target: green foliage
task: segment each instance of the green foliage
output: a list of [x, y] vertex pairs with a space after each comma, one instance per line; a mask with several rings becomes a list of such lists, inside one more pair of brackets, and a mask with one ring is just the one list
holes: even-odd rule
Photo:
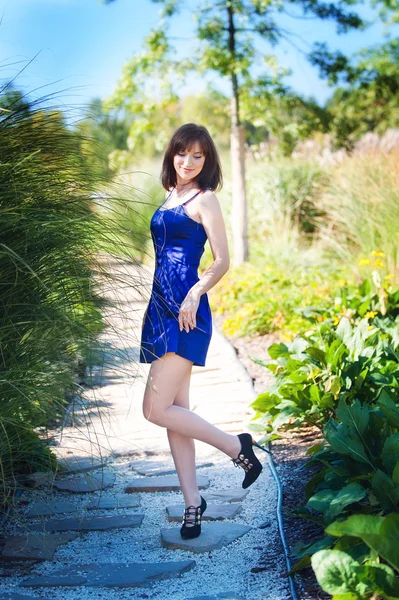
[[[291, 571], [297, 571], [311, 563], [321, 586], [335, 598], [372, 598], [375, 593], [386, 599], [399, 597], [399, 583], [395, 571], [399, 566], [398, 546], [399, 504], [399, 291], [382, 288], [380, 280], [374, 288], [369, 280], [364, 280], [356, 291], [344, 289], [339, 304], [346, 315], [338, 318], [332, 310], [318, 328], [296, 337], [290, 344], [276, 343], [270, 346], [269, 353], [274, 362], [264, 365], [275, 374], [273, 384], [250, 405], [256, 412], [254, 419], [265, 431], [265, 439], [275, 439], [280, 430], [295, 427], [304, 423], [315, 425], [322, 430], [324, 440], [308, 450], [309, 459], [305, 466], [317, 465], [318, 469], [306, 485], [306, 505], [293, 511], [296, 516], [314, 521], [325, 528], [325, 537], [307, 544], [298, 544], [294, 550], [298, 561]], [[379, 563], [383, 558], [390, 566]]]
[[328, 185], [330, 173], [314, 163], [288, 160], [284, 159], [271, 162], [262, 161], [251, 169], [248, 186], [250, 225], [250, 234], [254, 244], [264, 244], [265, 239], [269, 240], [274, 235], [281, 237], [285, 235], [285, 227], [290, 232], [295, 231], [303, 238], [309, 234], [313, 234], [316, 229], [316, 222], [323, 220], [325, 213], [319, 206], [321, 195]]
[[129, 130], [129, 126], [127, 122], [110, 115], [104, 110], [103, 103], [100, 99], [95, 99], [89, 105], [86, 111], [85, 118], [77, 123], [74, 129], [80, 146], [80, 150], [84, 158], [92, 173], [96, 173], [99, 178], [107, 181], [111, 179], [115, 172], [115, 164], [110, 163], [109, 156], [115, 151], [122, 151], [127, 149], [127, 139]]
[[[365, 514], [359, 515], [355, 514], [342, 521], [337, 521], [328, 526], [326, 530], [330, 534], [343, 538], [347, 536], [353, 539], [360, 539], [371, 551], [368, 558], [362, 564], [346, 553], [339, 550], [322, 550], [315, 553], [312, 557], [311, 562], [319, 583], [327, 592], [338, 598], [340, 593], [355, 598], [370, 598], [374, 593], [384, 598], [393, 600], [399, 597], [399, 582], [397, 578], [399, 570], [399, 554], [397, 541], [399, 533], [399, 514], [391, 514], [385, 517], [374, 516]], [[384, 559], [388, 564], [381, 563], [378, 557]]]
[[[260, 82], [251, 82], [243, 87], [242, 94], [243, 116], [247, 134], [247, 141], [255, 152], [259, 146], [260, 142], [264, 142], [271, 136], [277, 141], [280, 152], [285, 156], [291, 155], [298, 142], [306, 139], [317, 132], [327, 132], [329, 128], [330, 115], [326, 109], [321, 108], [315, 100], [311, 98], [307, 99], [295, 93], [281, 83], [284, 73], [279, 70], [268, 85], [264, 79]], [[270, 59], [268, 65], [272, 64]], [[254, 130], [255, 134], [250, 130]]]
[[[193, 11], [196, 43], [191, 54], [183, 58], [173, 47], [168, 36], [170, 20], [184, 4], [181, 0], [153, 0], [163, 6], [161, 21], [145, 39], [142, 51], [133, 56], [124, 67], [117, 89], [107, 103], [108, 107], [124, 108], [134, 117], [129, 136], [129, 149], [137, 147], [145, 136], [156, 131], [162, 141], [170, 129], [178, 125], [175, 108], [178, 101], [179, 91], [188, 81], [188, 77], [195, 73], [205, 74], [211, 72], [228, 79], [239, 110], [231, 116], [239, 122], [246, 122], [261, 130], [277, 134], [281, 142], [284, 153], [289, 153], [297, 141], [304, 138], [309, 131], [324, 130], [328, 120], [327, 113], [318, 107], [314, 100], [304, 100], [288, 90], [282, 81], [287, 72], [279, 67], [275, 55], [259, 55], [255, 42], [257, 37], [275, 47], [287, 34], [275, 18], [284, 7], [277, 0], [265, 3], [255, 0], [235, 2], [225, 1], [214, 4], [204, 1]], [[339, 33], [364, 27], [361, 18], [348, 8], [353, 4], [351, 0], [343, 0], [338, 7], [334, 3], [327, 4], [316, 0], [311, 2], [295, 2], [302, 16], [310, 14], [319, 19], [335, 22]], [[156, 116], [160, 109], [165, 114], [162, 122], [158, 124]]]
[[399, 597], [399, 584], [392, 569], [386, 565], [372, 560], [368, 560], [362, 564], [357, 561], [344, 552], [337, 550], [322, 550], [312, 555], [312, 565], [319, 583], [324, 590], [333, 596], [333, 600], [365, 600], [369, 598], [375, 598], [375, 594], [388, 600], [394, 600]]
[[94, 277], [96, 239], [100, 226], [91, 196], [99, 182], [79, 152], [76, 137], [66, 126], [61, 112], [41, 108], [40, 102], [30, 103], [15, 91], [1, 95], [0, 128], [1, 132], [0, 159], [0, 261], [1, 286], [0, 336], [0, 467], [2, 475], [2, 496], [7, 497], [7, 486], [12, 486], [16, 473], [54, 467], [54, 456], [34, 430], [39, 426], [44, 427], [62, 415], [68, 398], [74, 393], [80, 361], [90, 362], [93, 342], [103, 328], [101, 309], [105, 302], [98, 292]]
[[[370, 48], [358, 53], [356, 65], [346, 65], [346, 85], [337, 88], [332, 97], [328, 102], [326, 108], [331, 116], [330, 127], [337, 147], [344, 147], [351, 148], [355, 142], [363, 135], [368, 132], [384, 133], [388, 128], [399, 127], [399, 83], [399, 40], [392, 40], [379, 47]], [[330, 76], [330, 80], [336, 80], [338, 75]], [[342, 58], [336, 56], [335, 61], [342, 62]], [[333, 71], [332, 67], [325, 67], [326, 71]]]
[[[372, 292], [369, 281], [365, 281], [359, 286], [357, 296], [345, 293], [339, 304], [342, 318], [337, 317], [334, 309], [330, 310], [320, 329], [295, 338], [290, 344], [273, 344], [268, 351], [275, 363], [268, 364], [267, 368], [275, 374], [275, 380], [269, 391], [263, 392], [252, 404], [258, 416], [271, 432], [290, 422], [290, 427], [305, 423], [311, 424], [320, 428], [326, 425], [325, 435], [332, 448], [339, 452], [339, 447], [346, 446], [355, 459], [368, 462], [356, 433], [351, 437], [345, 429], [328, 420], [336, 414], [342, 424], [351, 417], [360, 427], [367, 416], [363, 404], [372, 404], [383, 391], [386, 398], [386, 386], [397, 389], [399, 385], [397, 375], [398, 361], [395, 353], [399, 343], [397, 317], [399, 306], [399, 292], [387, 293], [387, 302], [384, 306], [385, 316], [376, 317], [381, 308], [378, 295]], [[353, 403], [349, 412], [347, 402]], [[372, 317], [373, 325], [368, 324]]]
[[[237, 335], [264, 334], [277, 331], [283, 340], [290, 340], [300, 331], [309, 326], [309, 320], [316, 321], [325, 318], [319, 316], [327, 310], [325, 297], [331, 298], [329, 309], [333, 310], [334, 296], [339, 295], [339, 288], [343, 272], [339, 267], [329, 269], [327, 278], [325, 265], [300, 264], [301, 254], [297, 256], [299, 262], [292, 260], [290, 265], [287, 257], [287, 264], [283, 264], [283, 259], [278, 263], [278, 251], [273, 265], [273, 256], [269, 259], [271, 264], [265, 264], [260, 258], [259, 267], [248, 264], [229, 270], [212, 293], [212, 305], [216, 313], [223, 315], [223, 331], [228, 335]], [[291, 285], [294, 280], [295, 286]]]

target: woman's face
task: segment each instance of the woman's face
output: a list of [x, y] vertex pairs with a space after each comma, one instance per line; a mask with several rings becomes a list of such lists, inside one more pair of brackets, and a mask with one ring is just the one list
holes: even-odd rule
[[202, 151], [200, 144], [196, 141], [189, 150], [187, 149], [178, 153], [174, 156], [174, 165], [177, 175], [177, 183], [184, 184], [182, 183], [187, 183], [197, 177], [203, 168], [205, 161], [205, 155]]

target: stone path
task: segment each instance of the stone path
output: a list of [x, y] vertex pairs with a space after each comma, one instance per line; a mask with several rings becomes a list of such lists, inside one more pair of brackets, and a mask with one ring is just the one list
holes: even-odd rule
[[[194, 540], [183, 540], [179, 533], [183, 505], [178, 480], [170, 454], [165, 430], [147, 422], [142, 415], [141, 404], [149, 366], [137, 363], [141, 320], [146, 305], [133, 290], [132, 279], [138, 272], [131, 266], [120, 265], [113, 270], [119, 275], [118, 287], [112, 286], [115, 307], [107, 315], [112, 326], [103, 337], [97, 364], [91, 383], [66, 414], [62, 428], [53, 432], [53, 448], [65, 470], [48, 477], [29, 478], [32, 488], [23, 492], [18, 505], [5, 525], [4, 542], [0, 548], [0, 599], [50, 598], [54, 600], [114, 599], [205, 600], [223, 598], [233, 600], [290, 600], [275, 517], [276, 489], [262, 452], [257, 452], [265, 467], [257, 482], [247, 490], [242, 490], [243, 470], [234, 467], [230, 459], [210, 446], [196, 442], [199, 485], [208, 504], [201, 536]], [[251, 415], [247, 407], [255, 394], [250, 380], [231, 346], [215, 328], [206, 367], [193, 367], [190, 394], [192, 409], [226, 431], [237, 433], [244, 431]], [[147, 279], [143, 278], [143, 289], [148, 291], [153, 269], [146, 269]], [[261, 569], [259, 561], [266, 556], [271, 567]]]

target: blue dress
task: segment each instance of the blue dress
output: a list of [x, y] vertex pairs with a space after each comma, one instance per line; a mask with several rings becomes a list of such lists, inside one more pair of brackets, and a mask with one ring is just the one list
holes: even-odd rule
[[199, 281], [198, 268], [207, 238], [204, 226], [188, 216], [183, 206], [195, 198], [199, 193], [180, 205], [167, 209], [158, 208], [151, 218], [150, 227], [154, 247], [156, 263], [151, 295], [143, 325], [140, 347], [140, 363], [149, 363], [161, 357], [167, 352], [173, 352], [191, 361], [198, 366], [204, 366], [212, 334], [212, 317], [207, 294], [203, 293], [200, 297], [199, 306], [196, 315], [196, 328], [180, 331], [178, 319], [179, 309], [189, 290]]

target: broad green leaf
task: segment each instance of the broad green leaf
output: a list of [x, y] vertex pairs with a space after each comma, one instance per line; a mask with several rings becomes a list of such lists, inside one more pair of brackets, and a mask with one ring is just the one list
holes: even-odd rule
[[352, 536], [344, 535], [335, 543], [334, 548], [335, 550], [339, 550], [345, 552], [351, 556], [352, 558], [360, 563], [364, 561], [365, 559], [370, 557], [370, 549], [368, 545], [360, 538]]
[[321, 397], [319, 401], [319, 408], [323, 410], [329, 408], [334, 408], [336, 403], [333, 394], [329, 393], [324, 393]]
[[359, 438], [362, 438], [367, 428], [369, 420], [369, 410], [367, 406], [362, 406], [359, 400], [356, 400], [352, 405], [348, 405], [341, 397], [336, 410], [336, 414], [339, 420], [345, 425], [358, 434]]
[[326, 359], [325, 352], [319, 348], [311, 346], [311, 347], [306, 348], [304, 352], [316, 360], [324, 365], [326, 365]]
[[369, 370], [369, 368], [367, 368], [361, 371], [361, 372], [356, 378], [354, 383], [357, 390], [359, 390], [362, 386], [368, 374]]
[[264, 392], [266, 393], [259, 394], [255, 400], [250, 404], [250, 407], [257, 411], [262, 412], [266, 412], [275, 406], [282, 401], [280, 397], [274, 394], [268, 392]]
[[305, 385], [308, 381], [308, 373], [302, 370], [296, 370], [289, 373], [289, 379], [295, 383], [305, 383]]
[[320, 400], [320, 390], [318, 386], [319, 385], [311, 385], [309, 388], [309, 395], [311, 400], [314, 404], [318, 405]]
[[381, 457], [384, 465], [389, 473], [392, 473], [399, 462], [399, 431], [389, 437], [385, 442], [382, 451]]
[[324, 388], [325, 392], [330, 392], [335, 396], [338, 394], [341, 389], [341, 380], [340, 376], [332, 375], [326, 380]]
[[309, 344], [309, 342], [304, 338], [300, 335], [297, 335], [290, 344], [289, 347], [289, 351], [293, 358], [302, 359], [303, 359], [303, 356], [301, 356], [306, 350]]
[[313, 512], [305, 507], [299, 507], [289, 511], [291, 515], [305, 519], [318, 524], [318, 525], [322, 525], [322, 521], [313, 514]]
[[349, 347], [353, 335], [352, 331], [352, 327], [348, 318], [346, 317], [342, 317], [335, 331], [336, 335], [345, 345]]
[[368, 515], [353, 515], [342, 521], [336, 521], [328, 525], [325, 531], [329, 534], [339, 537], [346, 535], [358, 537], [363, 539], [367, 536], [373, 535], [377, 536], [384, 519], [383, 517], [379, 517]]
[[337, 521], [331, 524], [325, 529], [326, 533], [337, 536], [350, 535], [360, 537], [370, 548], [376, 552], [390, 564], [394, 569], [399, 570], [399, 514], [392, 514], [385, 517], [378, 517], [370, 515], [353, 515], [344, 521]]
[[380, 386], [385, 386], [383, 385], [389, 386], [393, 384], [394, 383], [394, 379], [390, 374], [384, 375], [384, 374], [380, 372], [376, 372], [374, 373], [369, 375], [369, 379]]
[[395, 428], [399, 429], [399, 411], [395, 402], [388, 391], [383, 388], [378, 398], [377, 404], [381, 410], [387, 418], [389, 423]]
[[327, 470], [326, 469], [322, 469], [322, 470], [317, 471], [307, 482], [305, 489], [305, 493], [307, 501], [309, 500], [318, 484], [322, 481], [323, 481]]
[[343, 509], [353, 503], [362, 500], [366, 496], [367, 490], [363, 486], [358, 483], [349, 483], [338, 492], [332, 500], [330, 504], [330, 516], [334, 517], [340, 513]]
[[304, 568], [308, 567], [310, 564], [310, 555], [306, 554], [308, 555], [303, 556], [299, 561], [294, 564], [288, 574], [289, 575], [290, 575], [303, 569]]
[[398, 462], [395, 467], [393, 471], [392, 479], [395, 484], [399, 484], [399, 462]]
[[364, 447], [360, 439], [352, 433], [350, 429], [346, 428], [341, 425], [338, 425], [335, 421], [329, 420], [324, 428], [324, 434], [332, 449], [338, 453], [351, 456], [356, 460], [362, 463], [371, 464], [365, 453]]
[[299, 558], [301, 558], [306, 555], [312, 555], [318, 551], [323, 549], [330, 548], [334, 541], [334, 537], [329, 535], [328, 535], [312, 543], [306, 544], [300, 544], [295, 548], [294, 555]]
[[276, 343], [271, 345], [268, 349], [269, 354], [272, 359], [276, 359], [282, 356], [284, 356], [288, 357], [289, 355], [288, 348], [285, 344], [281, 343]]
[[312, 455], [324, 449], [324, 442], [320, 442], [312, 446], [306, 450], [306, 455]]
[[399, 487], [395, 486], [391, 478], [382, 471], [378, 469], [372, 479], [371, 482], [374, 492], [380, 503], [383, 508], [388, 511], [397, 511], [399, 507]]
[[313, 495], [307, 502], [306, 505], [324, 514], [329, 511], [330, 505], [336, 494], [333, 490], [328, 489], [322, 490]]
[[352, 593], [357, 600], [362, 598], [360, 592], [364, 593], [364, 585], [359, 583], [355, 570], [358, 565], [358, 563], [345, 553], [337, 550], [321, 550], [313, 555], [311, 559], [311, 563], [318, 582], [324, 591], [332, 595]]
[[331, 367], [333, 371], [340, 368], [345, 357], [349, 355], [349, 351], [345, 345], [339, 340], [335, 340], [328, 349], [326, 353], [326, 358], [327, 362]]
[[399, 597], [399, 583], [393, 570], [388, 565], [382, 564], [363, 564], [356, 567], [356, 573], [360, 581], [366, 584], [371, 591], [375, 592], [382, 593], [391, 597]]

